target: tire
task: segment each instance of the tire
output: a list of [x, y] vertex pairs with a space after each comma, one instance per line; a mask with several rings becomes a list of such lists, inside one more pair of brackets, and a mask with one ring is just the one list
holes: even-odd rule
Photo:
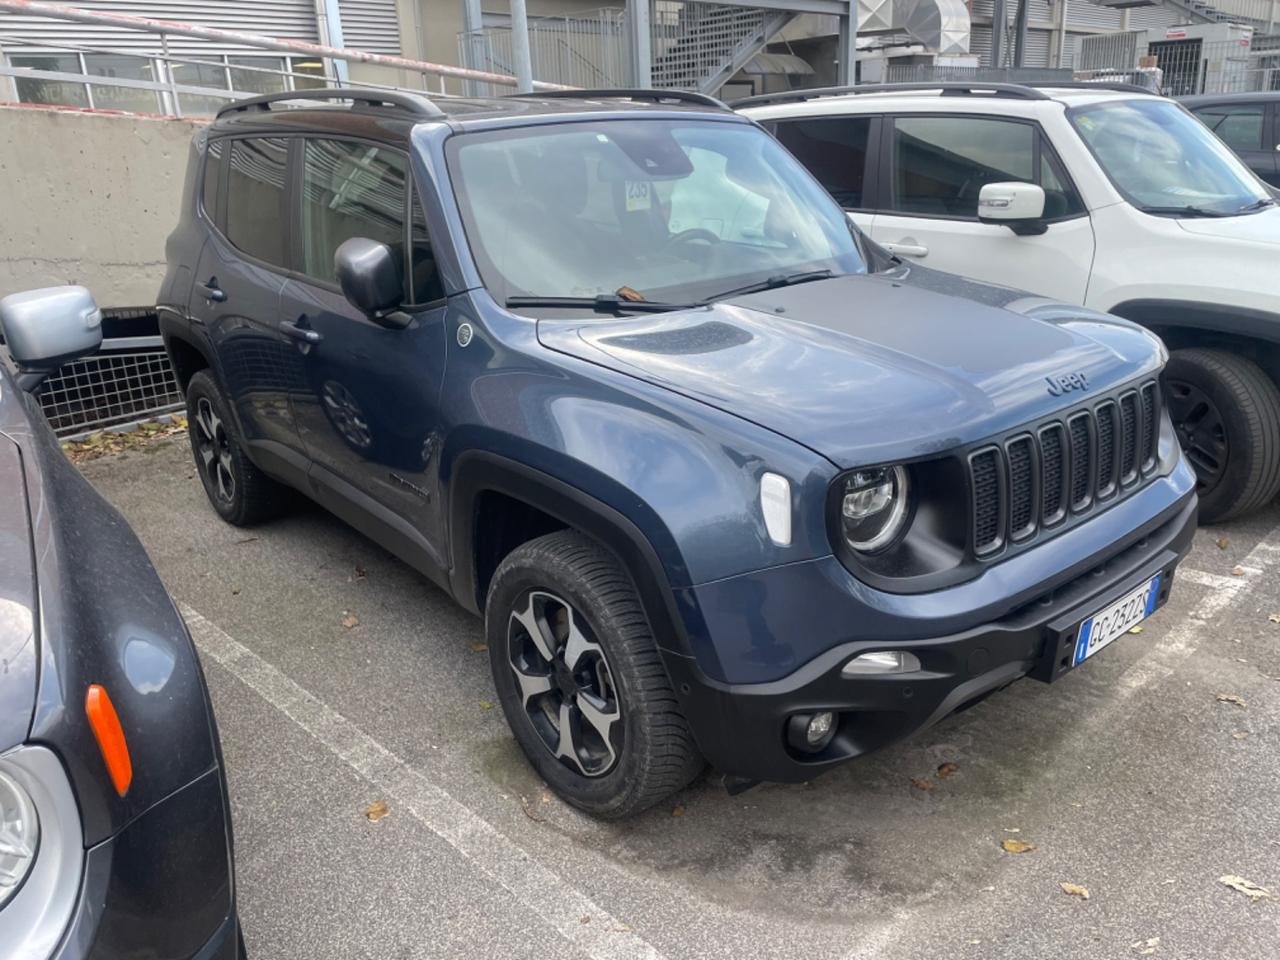
[[[604, 819], [621, 819], [654, 805], [691, 783], [705, 765], [672, 690], [642, 606], [627, 574], [613, 555], [577, 531], [559, 531], [522, 544], [502, 561], [491, 582], [485, 609], [486, 632], [495, 685], [507, 721], [531, 765], [564, 800], [588, 813]], [[560, 729], [567, 717], [574, 756], [555, 755], [566, 744]], [[532, 637], [536, 626], [546, 648], [559, 656], [559, 666], [553, 666]], [[597, 723], [587, 722], [592, 704]], [[527, 688], [539, 691], [526, 699]], [[603, 717], [608, 731], [599, 729]]]
[[281, 515], [287, 503], [284, 488], [257, 468], [246, 456], [229, 414], [229, 406], [209, 370], [202, 370], [193, 375], [187, 389], [188, 432], [196, 468], [210, 503], [222, 519], [236, 526], [250, 526]]
[[1202, 347], [1173, 351], [1164, 374], [1165, 397], [1181, 444], [1197, 475], [1201, 522], [1208, 523], [1224, 521], [1266, 505], [1280, 493], [1280, 389], [1254, 361], [1226, 351]]

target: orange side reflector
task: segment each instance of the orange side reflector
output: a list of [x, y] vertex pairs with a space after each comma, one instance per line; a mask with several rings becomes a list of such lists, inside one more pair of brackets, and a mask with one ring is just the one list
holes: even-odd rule
[[89, 687], [86, 696], [86, 713], [116, 791], [122, 797], [128, 792], [132, 778], [132, 765], [124, 733], [115, 709], [106, 691], [102, 686], [95, 684]]

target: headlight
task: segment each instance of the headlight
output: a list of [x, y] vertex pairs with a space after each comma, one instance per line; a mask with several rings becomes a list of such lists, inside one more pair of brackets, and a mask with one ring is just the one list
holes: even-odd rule
[[0, 909], [25, 881], [35, 861], [39, 837], [39, 826], [34, 804], [27, 792], [13, 779], [0, 771]]
[[845, 479], [840, 515], [844, 536], [850, 548], [861, 553], [872, 553], [887, 546], [895, 541], [904, 528], [908, 515], [909, 492], [907, 471], [899, 465], [855, 471]]

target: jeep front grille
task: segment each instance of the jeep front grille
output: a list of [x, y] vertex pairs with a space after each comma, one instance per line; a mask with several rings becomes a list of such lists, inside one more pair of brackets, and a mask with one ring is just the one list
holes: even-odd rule
[[983, 558], [993, 557], [1010, 544], [1022, 543], [1062, 522], [1070, 514], [1083, 514], [1118, 495], [1131, 491], [1150, 478], [1157, 462], [1159, 396], [1154, 379], [1058, 419], [1020, 430], [1001, 440], [983, 446], [968, 455], [974, 554]]

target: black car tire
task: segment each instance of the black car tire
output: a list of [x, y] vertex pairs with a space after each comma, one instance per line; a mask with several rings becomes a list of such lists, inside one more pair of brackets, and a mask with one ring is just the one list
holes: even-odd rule
[[[613, 554], [577, 531], [559, 531], [525, 543], [503, 559], [490, 584], [485, 609], [486, 630], [492, 670], [500, 702], [513, 733], [533, 767], [564, 800], [590, 814], [607, 819], [621, 819], [656, 804], [689, 784], [705, 766], [669, 681], [646, 616], [631, 580]], [[600, 650], [617, 699], [621, 737], [612, 766], [597, 776], [586, 775], [553, 754], [525, 707], [512, 662], [516, 614], [534, 594], [563, 600]]]
[[[1197, 474], [1201, 521], [1207, 523], [1222, 522], [1267, 504], [1280, 493], [1280, 389], [1253, 360], [1222, 350], [1199, 348], [1173, 351], [1164, 374], [1167, 400], [1179, 437]], [[1211, 482], [1206, 483], [1205, 461], [1193, 447], [1213, 442], [1204, 436], [1206, 430], [1189, 421], [1202, 422], [1206, 415], [1219, 441], [1225, 443], [1225, 453]]]
[[[246, 456], [229, 413], [229, 407], [216, 381], [208, 370], [201, 370], [192, 376], [187, 389], [188, 432], [196, 468], [210, 503], [222, 519], [236, 526], [249, 526], [274, 518], [283, 512], [287, 504], [286, 489], [262, 472]], [[219, 483], [201, 451], [209, 446], [208, 426], [213, 425], [215, 455], [231, 483]]]

